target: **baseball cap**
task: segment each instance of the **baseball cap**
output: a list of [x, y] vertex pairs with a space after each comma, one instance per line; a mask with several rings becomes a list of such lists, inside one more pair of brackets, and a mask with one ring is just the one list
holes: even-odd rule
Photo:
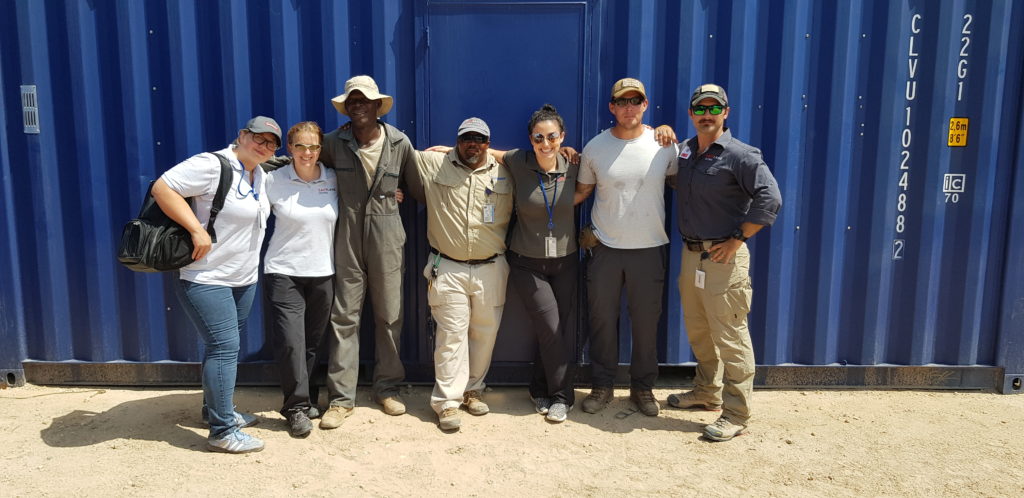
[[719, 102], [722, 106], [728, 106], [728, 99], [725, 90], [721, 86], [714, 84], [704, 84], [697, 87], [694, 91], [689, 102], [691, 107], [695, 105], [702, 100], [706, 98], [712, 98]]
[[265, 133], [271, 133], [277, 137], [278, 145], [282, 144], [282, 133], [279, 125], [274, 119], [264, 116], [256, 116], [249, 120], [246, 124], [244, 129], [256, 134]]
[[632, 78], [622, 78], [613, 85], [611, 94], [612, 98], [617, 98], [630, 91], [634, 91], [639, 92], [646, 101], [647, 97], [644, 86], [638, 79]]
[[465, 120], [460, 124], [457, 135], [458, 136], [471, 132], [475, 132], [483, 135], [489, 138], [490, 134], [489, 127], [481, 118], [472, 117]]

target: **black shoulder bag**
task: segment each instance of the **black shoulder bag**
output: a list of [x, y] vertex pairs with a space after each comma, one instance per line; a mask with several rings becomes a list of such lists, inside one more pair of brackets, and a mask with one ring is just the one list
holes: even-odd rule
[[[194, 249], [191, 234], [180, 225], [168, 217], [157, 204], [151, 193], [154, 182], [151, 182], [137, 218], [130, 221], [124, 226], [118, 249], [118, 261], [128, 269], [140, 272], [160, 272], [176, 270], [194, 262], [191, 256]], [[220, 160], [221, 170], [218, 188], [212, 206], [206, 229], [215, 244], [217, 240], [214, 225], [217, 216], [223, 207], [227, 193], [231, 189], [232, 169], [226, 158], [219, 154], [213, 153]]]

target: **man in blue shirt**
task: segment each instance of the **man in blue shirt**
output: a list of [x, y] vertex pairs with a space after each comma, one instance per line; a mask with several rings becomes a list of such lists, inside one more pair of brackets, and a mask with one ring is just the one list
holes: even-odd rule
[[679, 285], [685, 323], [690, 344], [698, 363], [694, 390], [669, 396], [668, 404], [681, 408], [700, 408], [723, 412], [719, 419], [704, 428], [704, 437], [717, 441], [726, 441], [743, 432], [749, 420], [755, 361], [747, 323], [752, 294], [749, 272], [750, 255], [745, 241], [773, 222], [781, 206], [781, 196], [775, 179], [763, 160], [761, 151], [734, 138], [724, 123], [730, 112], [726, 91], [718, 85], [706, 84], [698, 87], [691, 96], [689, 115], [697, 132], [696, 136], [679, 145], [677, 185], [677, 212], [678, 226], [686, 246], [683, 251]]

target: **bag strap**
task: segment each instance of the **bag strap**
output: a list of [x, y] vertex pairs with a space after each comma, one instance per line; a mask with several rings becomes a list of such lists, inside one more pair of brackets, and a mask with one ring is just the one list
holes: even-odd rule
[[214, 224], [218, 214], [222, 210], [228, 191], [229, 191], [232, 177], [232, 168], [227, 159], [223, 155], [216, 153], [212, 153], [219, 159], [221, 166], [221, 172], [217, 191], [212, 204], [209, 220], [207, 224], [207, 231], [210, 236], [212, 243], [216, 243], [217, 239]]

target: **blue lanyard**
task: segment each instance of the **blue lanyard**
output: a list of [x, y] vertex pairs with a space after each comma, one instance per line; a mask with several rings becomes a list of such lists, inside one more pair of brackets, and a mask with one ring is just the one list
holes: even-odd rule
[[259, 192], [255, 192], [254, 186], [250, 185], [249, 192], [243, 193], [241, 190], [241, 184], [243, 180], [246, 173], [245, 169], [243, 167], [238, 184], [236, 187], [236, 190], [243, 200], [251, 194], [256, 201], [259, 201]]
[[555, 224], [553, 220], [553, 215], [554, 205], [557, 200], [558, 181], [556, 177], [555, 181], [554, 190], [551, 202], [549, 204], [544, 183], [543, 178], [540, 172], [536, 172], [541, 192], [543, 193], [544, 203], [548, 217], [548, 222], [547, 226], [549, 231], [553, 231], [555, 227]]

